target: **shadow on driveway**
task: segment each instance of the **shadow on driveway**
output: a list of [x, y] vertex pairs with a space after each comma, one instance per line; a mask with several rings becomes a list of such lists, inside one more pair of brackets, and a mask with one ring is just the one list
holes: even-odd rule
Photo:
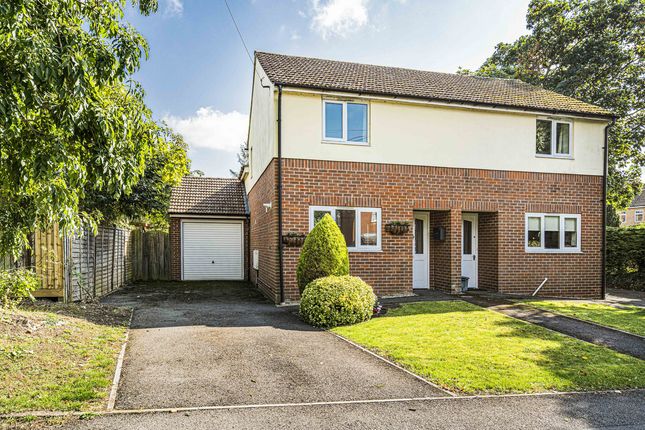
[[442, 396], [446, 393], [352, 346], [329, 333], [315, 329], [301, 322], [293, 312], [270, 304], [256, 291], [245, 283], [220, 282], [196, 283], [144, 283], [124, 289], [106, 298], [105, 303], [135, 308], [130, 336], [115, 408], [126, 409], [307, 402]]

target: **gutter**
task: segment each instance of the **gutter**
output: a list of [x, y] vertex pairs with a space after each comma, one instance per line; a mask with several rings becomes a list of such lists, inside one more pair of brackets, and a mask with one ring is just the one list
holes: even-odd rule
[[602, 198], [603, 202], [602, 221], [601, 268], [601, 299], [605, 300], [606, 294], [606, 251], [607, 211], [607, 194], [608, 172], [609, 135], [609, 128], [613, 126], [616, 120], [614, 116], [611, 122], [607, 124], [604, 130], [604, 141], [603, 172], [603, 189]]
[[280, 299], [280, 303], [284, 305], [284, 285], [283, 262], [283, 251], [282, 236], [283, 228], [282, 221], [283, 217], [282, 204], [282, 85], [278, 83], [278, 108], [277, 125], [278, 161], [277, 177], [278, 207], [278, 240], [279, 262], [279, 277]]

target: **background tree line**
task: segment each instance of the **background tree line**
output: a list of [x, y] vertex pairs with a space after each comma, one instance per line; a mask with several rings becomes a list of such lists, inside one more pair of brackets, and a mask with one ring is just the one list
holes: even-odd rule
[[606, 108], [618, 117], [609, 134], [608, 195], [609, 219], [612, 224], [617, 224], [616, 211], [624, 209], [641, 189], [641, 170], [645, 164], [644, 146], [645, 142], [645, 2], [641, 0], [531, 0], [527, 14], [527, 27], [530, 33], [511, 43], [499, 43], [490, 57], [475, 71], [460, 69], [459, 73], [485, 76], [517, 79]]

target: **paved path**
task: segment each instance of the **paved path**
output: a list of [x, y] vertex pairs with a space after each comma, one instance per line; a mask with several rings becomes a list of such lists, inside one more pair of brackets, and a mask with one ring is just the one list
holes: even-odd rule
[[67, 423], [66, 429], [144, 430], [151, 429], [193, 430], [218, 429], [371, 429], [465, 429], [523, 430], [532, 429], [645, 429], [645, 390], [622, 393], [585, 394], [476, 398], [459, 398], [436, 400], [333, 405], [295, 406], [181, 412], [114, 415]]
[[630, 305], [634, 306], [645, 307], [645, 292], [641, 291], [637, 291], [620, 289], [607, 289], [606, 300], [609, 304], [622, 305]]
[[303, 323], [289, 310], [278, 308], [267, 302], [254, 290], [242, 283], [152, 283], [122, 290], [108, 297], [105, 302], [135, 307], [132, 325], [116, 402], [116, 409], [127, 409], [306, 402], [445, 396], [444, 392], [326, 332], [314, 329]]
[[551, 329], [588, 342], [609, 347], [617, 351], [637, 357], [645, 360], [645, 338], [609, 328], [539, 309], [526, 305], [515, 303], [500, 297], [483, 294], [474, 294], [460, 297], [470, 303], [490, 309], [512, 317]]

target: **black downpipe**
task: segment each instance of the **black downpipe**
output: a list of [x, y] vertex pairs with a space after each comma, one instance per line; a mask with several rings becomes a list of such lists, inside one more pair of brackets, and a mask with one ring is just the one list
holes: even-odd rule
[[283, 263], [283, 254], [282, 233], [283, 229], [282, 220], [282, 135], [281, 131], [282, 121], [282, 86], [278, 85], [277, 129], [278, 155], [277, 175], [278, 207], [278, 240], [279, 262], [279, 276], [280, 298], [280, 303], [284, 303], [284, 286]]
[[607, 202], [608, 164], [609, 142], [609, 128], [614, 124], [615, 119], [605, 127], [604, 134], [604, 145], [603, 174], [603, 189], [602, 198], [603, 202], [602, 225], [602, 246], [601, 254], [602, 252], [601, 269], [601, 297], [604, 301], [606, 294], [606, 235], [607, 213]]

